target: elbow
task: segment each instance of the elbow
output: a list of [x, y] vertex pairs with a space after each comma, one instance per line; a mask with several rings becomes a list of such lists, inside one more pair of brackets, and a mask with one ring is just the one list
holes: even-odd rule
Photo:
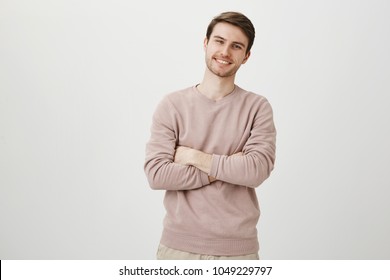
[[165, 190], [163, 182], [157, 178], [156, 174], [145, 174], [147, 175], [147, 179], [149, 184], [149, 187], [153, 190]]
[[149, 185], [152, 190], [162, 190], [165, 188], [156, 180], [152, 180], [148, 179]]
[[260, 169], [260, 171], [248, 182], [248, 186], [254, 188], [256, 188], [260, 186], [270, 175], [271, 171], [268, 172]]
[[154, 190], [158, 190], [160, 189], [160, 185], [158, 181], [157, 179], [156, 181], [155, 175], [149, 172], [145, 171], [145, 173], [147, 178], [148, 184], [149, 182], [149, 187]]
[[156, 190], [160, 190], [164, 189], [163, 186], [164, 184], [160, 178], [160, 177], [158, 174], [158, 168], [151, 166], [147, 163], [144, 166], [144, 171], [147, 178], [147, 180], [151, 189]]
[[166, 189], [166, 185], [164, 184], [163, 180], [160, 179], [157, 173], [158, 172], [145, 172], [146, 174], [146, 178], [147, 178], [149, 183], [149, 187], [153, 190], [164, 190]]
[[254, 188], [256, 188], [260, 186], [266, 179], [268, 179], [274, 167], [273, 161], [271, 160], [259, 160], [256, 165], [257, 167], [253, 173], [246, 176], [248, 179], [247, 186]]
[[271, 172], [263, 172], [265, 171], [260, 169], [257, 173], [250, 177], [248, 177], [248, 179], [245, 185], [252, 188], [256, 188], [260, 186], [270, 175]]

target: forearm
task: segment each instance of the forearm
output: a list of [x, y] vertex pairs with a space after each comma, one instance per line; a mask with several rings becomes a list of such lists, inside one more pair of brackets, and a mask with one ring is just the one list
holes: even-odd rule
[[[178, 146], [175, 151], [174, 160], [175, 163], [180, 164], [186, 166], [191, 166], [197, 169], [205, 174], [209, 174], [212, 162], [212, 155], [203, 152], [198, 150], [182, 146]], [[208, 175], [208, 179], [210, 183], [214, 181], [216, 179]]]
[[214, 177], [218, 180], [231, 183], [232, 184], [255, 188], [268, 178], [273, 168], [273, 161], [260, 153], [250, 153], [245, 155], [237, 157], [218, 155], [213, 155], [212, 166], [209, 175]]
[[158, 163], [151, 163], [145, 165], [145, 172], [147, 176], [148, 181], [151, 188], [157, 190], [185, 190], [196, 189], [204, 186], [210, 183], [207, 174], [204, 173], [192, 166], [184, 166], [174, 163], [170, 162]]
[[209, 183], [207, 174], [192, 166], [185, 166], [173, 162], [173, 156], [156, 150], [153, 144], [149, 143], [147, 147], [147, 157], [144, 166], [144, 170], [148, 180], [149, 184], [152, 189], [175, 190], [186, 190], [199, 188]]
[[[213, 164], [213, 156], [212, 154], [208, 154], [204, 152], [196, 150], [193, 150], [194, 154], [193, 153], [192, 161], [190, 164], [194, 166], [204, 172], [208, 174], [210, 183], [211, 182], [216, 181], [216, 175], [211, 175], [212, 168]], [[243, 156], [242, 152], [238, 152], [230, 156], [231, 158], [234, 157]]]
[[216, 180], [218, 180], [234, 184], [250, 187], [256, 187], [269, 177], [271, 170], [270, 165], [267, 160], [260, 155], [255, 155], [251, 154], [245, 156], [241, 153], [235, 154], [230, 156], [222, 155], [212, 155], [199, 151], [195, 150], [190, 164], [208, 174], [210, 182]]
[[271, 157], [268, 157], [256, 151], [245, 154], [240, 152], [229, 156], [223, 155], [212, 155], [198, 150], [185, 147], [177, 147], [174, 161], [182, 165], [193, 166], [202, 171], [208, 174], [210, 182], [217, 180], [227, 182], [232, 184], [250, 187], [256, 187], [261, 184], [264, 180], [268, 178], [273, 168], [273, 161]]
[[[210, 175], [213, 163], [213, 155], [194, 149], [181, 146], [177, 146], [174, 159], [175, 163], [178, 163], [182, 165], [193, 166], [207, 174], [209, 179], [210, 183], [218, 179], [214, 178], [216, 177]], [[231, 157], [242, 156], [241, 152], [231, 155]]]
[[210, 183], [216, 181], [216, 178], [212, 176], [209, 175], [210, 174], [212, 163], [212, 156], [213, 155], [202, 152], [203, 151], [194, 150], [194, 154], [192, 163], [190, 164], [202, 171], [208, 174], [208, 178]]
[[208, 174], [210, 173], [212, 162], [212, 155], [210, 154], [205, 153], [201, 151], [195, 150], [193, 150], [193, 155], [191, 159], [190, 165], [192, 165], [204, 172]]

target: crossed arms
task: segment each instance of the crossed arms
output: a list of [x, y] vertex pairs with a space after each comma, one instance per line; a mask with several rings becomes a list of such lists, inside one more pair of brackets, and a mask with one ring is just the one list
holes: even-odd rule
[[[193, 166], [208, 174], [210, 173], [212, 165], [212, 161], [213, 159], [211, 154], [208, 154], [198, 150], [182, 146], [177, 146], [174, 157], [174, 162], [180, 164], [189, 166]], [[216, 181], [216, 178], [212, 177], [213, 176], [208, 176], [210, 183]], [[237, 153], [231, 156], [242, 156], [242, 152]]]
[[178, 134], [176, 122], [179, 115], [166, 113], [173, 111], [168, 100], [160, 103], [153, 117], [151, 132], [151, 137], [146, 147], [146, 157], [144, 168], [150, 187], [154, 189], [175, 190], [189, 190], [203, 187], [217, 180], [236, 185], [248, 187], [257, 187], [269, 176], [274, 166], [275, 154], [275, 141], [276, 131], [273, 123], [272, 110], [267, 101], [263, 103], [258, 114], [255, 115], [249, 136], [239, 153], [227, 155], [208, 154], [202, 151], [178, 145]]

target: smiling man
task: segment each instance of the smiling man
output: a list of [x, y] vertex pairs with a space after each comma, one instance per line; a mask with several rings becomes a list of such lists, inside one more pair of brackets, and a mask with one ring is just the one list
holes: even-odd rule
[[260, 215], [260, 211], [255, 189], [268, 178], [274, 166], [276, 133], [271, 106], [266, 98], [243, 89], [235, 84], [235, 76], [240, 67], [247, 62], [255, 35], [255, 30], [250, 20], [244, 14], [233, 12], [225, 12], [214, 18], [209, 25], [204, 42], [206, 68], [203, 80], [200, 84], [166, 95], [159, 104], [154, 114], [151, 130], [151, 136], [146, 146], [146, 158], [144, 168], [151, 188], [165, 191], [164, 204], [166, 211], [164, 222], [164, 228], [157, 253], [157, 259], [259, 259], [259, 245], [256, 226]]

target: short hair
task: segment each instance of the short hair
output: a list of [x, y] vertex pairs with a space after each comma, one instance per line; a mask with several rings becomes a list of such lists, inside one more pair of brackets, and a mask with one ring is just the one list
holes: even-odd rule
[[247, 37], [248, 39], [248, 44], [246, 52], [247, 53], [249, 52], [254, 42], [255, 36], [255, 29], [252, 23], [246, 16], [241, 13], [237, 12], [224, 12], [217, 16], [213, 18], [213, 19], [210, 23], [207, 29], [206, 36], [207, 40], [209, 40], [214, 28], [217, 23], [223, 22], [231, 24], [240, 28]]

